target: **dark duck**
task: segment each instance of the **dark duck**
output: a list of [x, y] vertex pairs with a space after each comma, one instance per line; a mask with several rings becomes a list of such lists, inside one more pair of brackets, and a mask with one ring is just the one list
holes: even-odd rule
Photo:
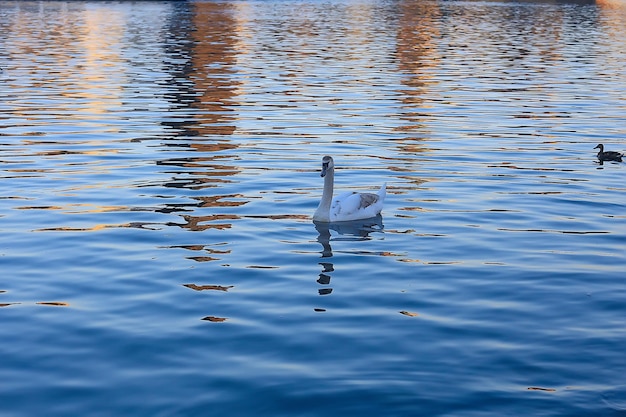
[[622, 162], [622, 158], [624, 155], [618, 152], [614, 151], [604, 151], [604, 146], [603, 144], [599, 144], [593, 149], [599, 149], [597, 156], [600, 161], [613, 161]]

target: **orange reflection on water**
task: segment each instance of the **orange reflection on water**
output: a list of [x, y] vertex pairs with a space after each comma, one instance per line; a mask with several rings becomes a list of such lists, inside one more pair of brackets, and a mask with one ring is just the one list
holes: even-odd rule
[[[98, 206], [91, 204], [83, 204], [78, 203], [74, 204], [70, 204], [66, 206], [25, 206], [15, 207], [15, 209], [22, 210], [48, 210], [59, 211], [63, 210], [69, 214], [98, 213], [115, 212], [119, 211], [123, 212], [130, 211], [153, 211], [150, 209], [146, 209], [140, 210], [136, 208], [132, 208], [127, 206]], [[85, 208], [81, 210], [76, 210], [78, 208]], [[74, 210], [70, 210], [71, 207]]]
[[186, 37], [192, 40], [190, 51], [189, 65], [184, 70], [184, 78], [192, 83], [194, 95], [193, 99], [188, 105], [192, 108], [202, 110], [194, 113], [194, 122], [189, 124], [187, 134], [192, 133], [193, 136], [230, 135], [234, 133], [236, 116], [232, 105], [237, 94], [238, 83], [233, 80], [232, 76], [236, 62], [237, 23], [233, 15], [233, 8], [226, 3], [199, 2], [190, 5], [192, 14], [188, 27], [181, 26], [181, 30], [186, 31]]
[[[196, 2], [183, 5], [190, 13], [175, 24], [171, 41], [185, 51], [180, 65], [173, 62], [171, 70], [173, 86], [179, 86], [180, 94], [174, 94], [168, 97], [176, 107], [189, 108], [185, 118], [176, 122], [164, 122], [180, 140], [179, 147], [197, 152], [198, 156], [158, 161], [159, 165], [179, 167], [173, 174], [172, 180], [164, 183], [166, 187], [206, 190], [209, 195], [193, 197], [198, 203], [193, 207], [236, 207], [247, 203], [243, 195], [211, 195], [207, 191], [215, 189], [221, 184], [232, 182], [228, 178], [242, 172], [238, 167], [215, 162], [225, 157], [223, 152], [236, 150], [238, 145], [228, 140], [228, 136], [233, 134], [236, 129], [239, 82], [234, 78], [238, 50], [241, 46], [239, 38], [240, 23], [237, 16], [237, 7], [224, 2]], [[196, 215], [187, 213], [181, 216], [182, 222], [171, 223], [188, 230], [227, 229], [233, 226], [231, 221], [240, 217], [226, 214]], [[215, 260], [212, 256], [193, 257], [198, 261]], [[241, 198], [243, 201], [222, 201], [231, 198]], [[174, 204], [165, 209], [177, 210]]]
[[200, 223], [228, 220], [237, 220], [241, 218], [235, 215], [221, 214], [215, 214], [217, 215], [199, 216], [193, 216], [185, 215], [181, 216], [185, 223], [171, 223], [171, 225], [176, 225], [180, 227], [188, 229], [192, 231], [202, 231], [212, 229], [220, 229], [218, 230], [229, 229], [232, 227], [232, 223], [216, 223], [202, 224]]
[[201, 319], [205, 321], [216, 322], [223, 322], [227, 320], [227, 318], [214, 316], [207, 316]]
[[[19, 56], [23, 63], [20, 70], [29, 71], [32, 84], [25, 86], [12, 83], [22, 78], [18, 78], [5, 80], [14, 89], [34, 89], [43, 91], [54, 89], [54, 94], [46, 100], [45, 109], [49, 114], [56, 114], [69, 120], [93, 119], [93, 115], [107, 113], [111, 107], [121, 105], [123, 68], [125, 64], [120, 54], [126, 22], [125, 16], [111, 7], [84, 9], [83, 5], [69, 5], [60, 8], [58, 3], [43, 2], [39, 5], [42, 16], [36, 27], [30, 22], [17, 19], [12, 21], [9, 32], [17, 41], [9, 43], [8, 55]], [[12, 110], [14, 114], [30, 119], [30, 114], [33, 109], [38, 111], [42, 109], [31, 107], [30, 103], [24, 104], [20, 101]], [[52, 69], [47, 72], [39, 70], [44, 66]], [[48, 14], [56, 16], [56, 19], [49, 19]], [[58, 25], [63, 25], [63, 29], [58, 29]], [[26, 63], [24, 57], [29, 57]]]
[[122, 45], [124, 44], [124, 34], [127, 23], [127, 18], [121, 11], [107, 7], [103, 9], [88, 9], [84, 11], [85, 23], [85, 31], [79, 39], [81, 48], [84, 52], [80, 76], [62, 95], [69, 99], [84, 99], [85, 104], [77, 109], [80, 113], [97, 114], [108, 113], [112, 107], [122, 105], [125, 61], [121, 56]]
[[94, 226], [90, 227], [69, 227], [65, 226], [57, 227], [43, 228], [32, 230], [38, 232], [53, 232], [57, 231], [64, 232], [87, 232], [100, 231], [105, 229], [116, 228], [130, 228], [147, 229], [154, 230], [155, 228], [153, 223], [131, 222], [132, 223], [116, 224], [98, 224]]
[[229, 199], [234, 198], [245, 199], [245, 196], [241, 194], [231, 194], [229, 195], [222, 195], [199, 197], [194, 197], [194, 199], [201, 202], [200, 207], [236, 207], [244, 205], [248, 203], [246, 200], [242, 201], [223, 201], [223, 199]]
[[603, 8], [610, 9], [626, 9], [626, 0], [595, 0], [596, 4]]

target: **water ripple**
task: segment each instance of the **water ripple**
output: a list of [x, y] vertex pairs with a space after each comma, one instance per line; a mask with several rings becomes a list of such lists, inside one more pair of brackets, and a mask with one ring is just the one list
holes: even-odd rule
[[[544, 2], [460, 1], [295, 1], [105, 3], [99, 2], [0, 2], [0, 92], [0, 228], [4, 238], [0, 248], [0, 318], [3, 338], [0, 399], [8, 415], [83, 415], [98, 410], [107, 415], [230, 415], [529, 415], [570, 416], [611, 414], [623, 409], [624, 290], [626, 222], [622, 163], [599, 163], [593, 148], [599, 142], [623, 152], [626, 74], [623, 70], [626, 12], [620, 0]], [[366, 191], [359, 184], [389, 183], [382, 217], [346, 224], [315, 224], [309, 219], [320, 199], [319, 159], [329, 153], [338, 161], [336, 189]]]

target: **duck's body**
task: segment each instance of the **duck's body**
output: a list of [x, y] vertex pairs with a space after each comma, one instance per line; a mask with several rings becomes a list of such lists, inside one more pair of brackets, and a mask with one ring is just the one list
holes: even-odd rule
[[324, 186], [322, 198], [316, 211], [313, 216], [313, 220], [319, 222], [334, 222], [351, 221], [376, 217], [382, 210], [384, 201], [386, 194], [386, 184], [383, 184], [377, 193], [368, 193], [346, 192], [339, 195], [333, 198], [334, 184], [334, 162], [331, 156], [325, 156], [322, 160], [322, 169], [321, 176], [324, 177]]
[[618, 152], [614, 151], [604, 151], [604, 146], [603, 144], [599, 144], [593, 149], [599, 149], [597, 156], [600, 161], [613, 161], [622, 162], [622, 158], [624, 155]]

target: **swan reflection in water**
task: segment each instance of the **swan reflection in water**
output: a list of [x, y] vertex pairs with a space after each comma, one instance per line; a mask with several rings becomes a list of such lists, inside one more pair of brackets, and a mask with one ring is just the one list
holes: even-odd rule
[[[331, 223], [314, 221], [315, 228], [319, 234], [317, 240], [322, 246], [321, 257], [324, 260], [318, 264], [322, 266], [322, 270], [317, 281], [321, 285], [326, 286], [330, 284], [331, 278], [331, 274], [334, 270], [334, 265], [330, 260], [333, 256], [333, 251], [331, 245], [331, 241], [362, 241], [371, 240], [370, 234], [375, 232], [382, 233], [384, 228], [381, 215], [372, 218], [352, 221]], [[318, 290], [320, 295], [327, 295], [332, 292], [332, 288], [322, 288]], [[335, 232], [340, 236], [332, 238], [331, 231]], [[325, 311], [322, 309], [315, 309], [319, 311]]]

